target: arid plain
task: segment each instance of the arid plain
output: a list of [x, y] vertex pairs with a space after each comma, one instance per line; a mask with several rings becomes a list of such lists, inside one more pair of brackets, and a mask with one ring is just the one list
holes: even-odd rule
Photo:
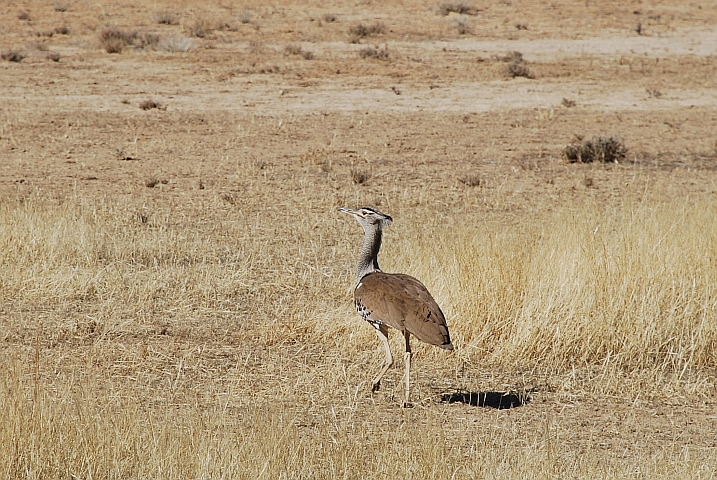
[[[0, 374], [0, 477], [14, 478], [715, 478], [717, 458], [717, 5], [713, 2], [646, 1], [356, 2], [124, 2], [63, 0], [7, 2], [0, 13]], [[413, 408], [401, 409], [403, 371], [400, 334], [391, 339], [397, 362], [373, 395], [369, 386], [383, 359], [375, 333], [353, 311], [352, 288], [362, 229], [336, 207], [373, 206], [393, 216], [379, 260], [384, 271], [410, 273], [423, 281], [446, 313], [456, 351], [449, 353], [414, 341]], [[617, 139], [627, 150], [617, 162], [569, 163], [564, 148], [598, 137]]]

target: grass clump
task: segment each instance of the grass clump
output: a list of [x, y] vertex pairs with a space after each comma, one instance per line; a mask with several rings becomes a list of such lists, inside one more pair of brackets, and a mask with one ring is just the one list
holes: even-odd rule
[[181, 53], [189, 51], [193, 46], [193, 41], [187, 37], [175, 36], [171, 36], [165, 38], [160, 41], [157, 47], [161, 50], [172, 53]]
[[612, 137], [596, 137], [578, 144], [570, 144], [565, 147], [564, 154], [570, 163], [590, 163], [594, 162], [609, 163], [614, 163], [625, 158], [627, 149], [621, 140]]
[[99, 40], [102, 47], [109, 54], [120, 53], [127, 47], [132, 45], [137, 37], [137, 32], [124, 30], [114, 27], [109, 27], [102, 30], [99, 35]]
[[463, 15], [477, 15], [479, 11], [475, 6], [470, 4], [466, 2], [443, 2], [438, 7], [438, 13], [443, 16], [447, 16], [451, 13], [455, 13]]
[[361, 185], [364, 184], [370, 180], [372, 176], [372, 174], [370, 171], [352, 167], [350, 171], [351, 178], [353, 183], [357, 185]]
[[532, 79], [534, 76], [523, 56], [521, 52], [513, 51], [503, 56], [493, 56], [493, 59], [500, 62], [508, 63], [506, 70], [507, 74], [511, 77], [522, 77]]
[[0, 58], [5, 61], [12, 62], [21, 62], [25, 57], [26, 59], [26, 54], [17, 50], [11, 49], [0, 53]]
[[162, 109], [162, 105], [158, 102], [154, 100], [150, 99], [148, 99], [143, 101], [139, 103], [139, 108], [143, 110], [158, 109]]
[[378, 21], [370, 25], [367, 25], [360, 23], [349, 28], [350, 43], [360, 43], [360, 40], [364, 38], [385, 33], [386, 29], [385, 25]]
[[287, 55], [298, 56], [302, 56], [305, 60], [310, 60], [314, 58], [314, 54], [312, 52], [303, 50], [301, 46], [296, 44], [290, 44], [285, 47], [284, 53]]
[[158, 24], [171, 25], [177, 25], [180, 20], [180, 15], [176, 11], [169, 9], [164, 9], [154, 12], [151, 17], [154, 22]]
[[374, 48], [370, 47], [366, 47], [359, 51], [359, 56], [364, 59], [375, 59], [384, 61], [388, 61], [390, 58], [389, 53], [387, 48], [379, 49]]

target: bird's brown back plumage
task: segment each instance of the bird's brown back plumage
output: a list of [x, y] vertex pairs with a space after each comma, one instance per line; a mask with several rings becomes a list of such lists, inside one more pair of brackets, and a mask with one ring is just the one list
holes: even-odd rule
[[362, 316], [368, 321], [385, 324], [403, 332], [407, 331], [423, 342], [449, 350], [453, 349], [445, 318], [440, 308], [426, 288], [420, 281], [411, 276], [403, 274], [389, 274], [381, 272], [374, 272], [363, 277], [355, 290], [354, 295], [357, 309], [363, 309]]

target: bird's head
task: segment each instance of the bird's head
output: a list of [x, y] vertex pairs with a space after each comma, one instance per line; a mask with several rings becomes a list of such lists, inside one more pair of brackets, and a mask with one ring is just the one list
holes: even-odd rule
[[392, 222], [392, 218], [388, 215], [384, 214], [376, 209], [369, 207], [365, 207], [356, 209], [344, 208], [342, 207], [338, 209], [341, 212], [346, 213], [354, 217], [365, 230], [382, 229], [387, 226]]

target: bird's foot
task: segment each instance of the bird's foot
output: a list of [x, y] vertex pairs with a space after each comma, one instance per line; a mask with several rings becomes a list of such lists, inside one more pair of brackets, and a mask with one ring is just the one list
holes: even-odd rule
[[380, 381], [377, 381], [373, 383], [372, 387], [371, 392], [374, 393], [380, 389]]

